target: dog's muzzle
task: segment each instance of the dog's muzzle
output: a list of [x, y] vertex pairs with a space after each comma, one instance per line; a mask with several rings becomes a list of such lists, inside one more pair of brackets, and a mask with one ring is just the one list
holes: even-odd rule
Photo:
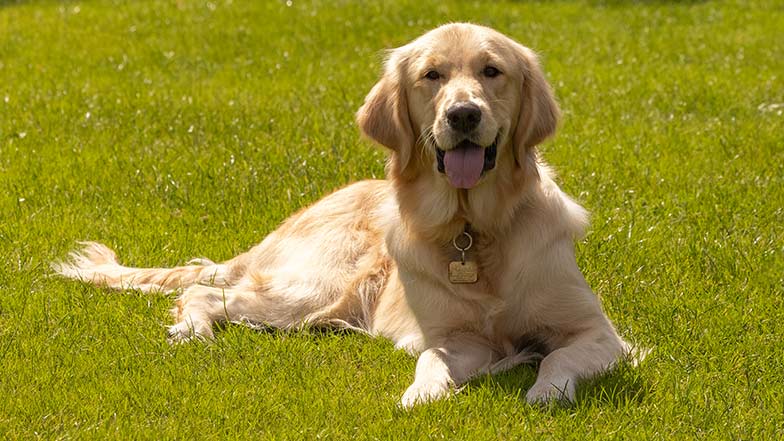
[[437, 167], [439, 172], [446, 174], [451, 184], [457, 188], [470, 188], [477, 184], [479, 179], [486, 171], [491, 170], [495, 167], [497, 151], [498, 136], [490, 146], [483, 147], [466, 139], [457, 144], [453, 149], [446, 151], [436, 146]]

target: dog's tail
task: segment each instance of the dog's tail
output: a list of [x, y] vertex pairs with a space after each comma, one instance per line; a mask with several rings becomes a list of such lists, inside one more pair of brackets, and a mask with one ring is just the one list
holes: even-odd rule
[[156, 291], [169, 292], [195, 284], [209, 284], [217, 286], [226, 286], [227, 265], [217, 264], [207, 259], [193, 259], [185, 266], [170, 268], [138, 268], [126, 267], [119, 264], [113, 251], [104, 245], [94, 242], [82, 242], [82, 249], [71, 253], [67, 261], [55, 263], [51, 266], [55, 272], [63, 276], [88, 282], [96, 285], [119, 289], [138, 289], [144, 291]]

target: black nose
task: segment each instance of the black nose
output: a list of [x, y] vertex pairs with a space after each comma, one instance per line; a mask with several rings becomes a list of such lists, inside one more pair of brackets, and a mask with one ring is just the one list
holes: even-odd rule
[[465, 133], [469, 132], [476, 128], [481, 120], [482, 115], [480, 109], [476, 104], [469, 102], [462, 102], [453, 105], [448, 109], [446, 114], [449, 126], [458, 131]]

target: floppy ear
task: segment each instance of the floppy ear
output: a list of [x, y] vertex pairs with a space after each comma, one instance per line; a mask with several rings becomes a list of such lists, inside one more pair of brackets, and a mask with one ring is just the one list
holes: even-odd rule
[[535, 53], [526, 47], [518, 46], [518, 55], [522, 64], [523, 74], [521, 100], [518, 123], [513, 137], [515, 160], [521, 165], [527, 149], [532, 148], [554, 134], [560, 115], [560, 111], [552, 90], [545, 78], [537, 57]]
[[364, 135], [376, 142], [391, 149], [398, 170], [404, 170], [409, 162], [414, 142], [414, 135], [409, 116], [406, 95], [401, 80], [400, 70], [402, 70], [401, 59], [394, 51], [392, 55], [386, 62], [383, 76], [366, 97], [364, 103], [356, 115], [357, 123]]

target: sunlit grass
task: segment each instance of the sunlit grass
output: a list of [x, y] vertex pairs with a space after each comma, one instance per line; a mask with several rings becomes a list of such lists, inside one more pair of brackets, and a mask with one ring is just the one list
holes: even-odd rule
[[[784, 437], [784, 207], [784, 8], [776, 1], [737, 2], [599, 1], [573, 2], [216, 2], [46, 2], [0, 1], [0, 296], [0, 432], [3, 438], [287, 438], [606, 439], [774, 439]], [[292, 212], [351, 180], [383, 176], [384, 152], [360, 141], [352, 116], [377, 77], [382, 49], [400, 45], [438, 24], [462, 19], [491, 25], [539, 51], [565, 113], [559, 136], [543, 147], [545, 157], [559, 171], [561, 186], [593, 212], [591, 231], [578, 246], [579, 263], [623, 335], [653, 351], [639, 368], [624, 367], [583, 385], [577, 405], [555, 410], [527, 406], [522, 397], [536, 376], [530, 367], [473, 381], [453, 399], [404, 413], [395, 404], [413, 376], [414, 360], [385, 341], [352, 334], [259, 332], [229, 325], [213, 344], [168, 346], [164, 335], [172, 299], [133, 292], [114, 293], [50, 277], [49, 263], [64, 256], [77, 240], [100, 240], [114, 247], [127, 264], [171, 266], [199, 255], [224, 260], [258, 242]]]

